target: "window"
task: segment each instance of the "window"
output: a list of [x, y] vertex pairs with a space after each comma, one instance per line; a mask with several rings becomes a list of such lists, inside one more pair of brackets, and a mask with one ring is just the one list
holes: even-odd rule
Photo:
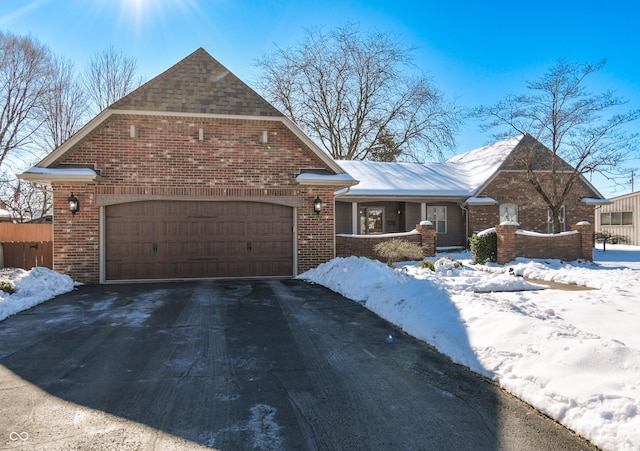
[[608, 213], [601, 213], [601, 225], [633, 225], [632, 212], [610, 212]]
[[[565, 208], [563, 205], [560, 210], [560, 216], [559, 214], [560, 224], [560, 230], [558, 231], [562, 232], [566, 231], [565, 216]], [[548, 233], [553, 233], [553, 225], [552, 214], [550, 209], [548, 209]]]
[[360, 233], [365, 234], [379, 234], [384, 233], [383, 225], [384, 223], [384, 207], [367, 207], [360, 210]]
[[499, 209], [500, 214], [499, 223], [508, 222], [518, 222], [518, 207], [514, 204], [508, 203], [506, 204], [501, 204]]
[[427, 207], [427, 220], [432, 222], [435, 227], [436, 233], [447, 233], [446, 214], [446, 207]]

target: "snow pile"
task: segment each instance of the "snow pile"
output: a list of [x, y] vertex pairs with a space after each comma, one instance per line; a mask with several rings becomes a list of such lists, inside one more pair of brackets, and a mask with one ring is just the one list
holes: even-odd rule
[[0, 281], [10, 282], [14, 285], [15, 291], [12, 295], [0, 290], [0, 320], [48, 300], [60, 294], [71, 291], [75, 285], [74, 281], [68, 276], [57, 273], [47, 268], [41, 267], [36, 267], [29, 271], [21, 269], [4, 270], [0, 271]]
[[[607, 252], [596, 251], [597, 264], [586, 262], [563, 262], [556, 260], [519, 260], [503, 266], [493, 264], [472, 266], [470, 254], [461, 253], [448, 258], [433, 259], [435, 272], [413, 263], [390, 268], [382, 263], [355, 257], [335, 259], [298, 277], [325, 286], [351, 299], [363, 302], [365, 306], [417, 338], [426, 341], [457, 362], [500, 383], [504, 388], [602, 448], [614, 450], [640, 450], [640, 335], [637, 330], [640, 315], [640, 247], [624, 254], [608, 248]], [[598, 288], [585, 291], [552, 289], [526, 280], [519, 276]]]
[[[392, 268], [380, 262], [358, 257], [338, 258], [305, 273], [298, 277], [325, 286], [364, 305], [417, 338], [429, 343], [457, 362], [500, 383], [504, 388], [602, 448], [609, 450], [640, 450], [640, 334], [637, 327], [640, 322], [640, 248], [628, 246], [607, 246], [608, 252], [595, 251], [595, 263], [520, 259], [503, 266], [492, 264], [472, 266], [470, 253], [451, 254], [446, 258], [431, 259], [435, 272], [411, 262]], [[0, 271], [0, 281], [11, 281], [15, 286], [15, 294], [0, 293], [0, 320], [74, 288], [73, 279], [44, 268], [28, 270]], [[552, 289], [524, 278], [594, 287], [587, 291]]]

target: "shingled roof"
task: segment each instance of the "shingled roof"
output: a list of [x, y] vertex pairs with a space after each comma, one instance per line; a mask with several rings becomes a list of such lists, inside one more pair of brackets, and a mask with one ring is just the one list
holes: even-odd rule
[[505, 160], [500, 169], [505, 170], [524, 170], [528, 168], [534, 171], [549, 171], [552, 166], [552, 162], [555, 158], [555, 170], [559, 172], [573, 172], [574, 168], [559, 156], [554, 154], [551, 150], [539, 141], [529, 134], [524, 134], [517, 145]]
[[283, 116], [283, 114], [270, 104], [203, 49], [199, 48], [181, 61], [111, 105], [108, 109], [123, 110], [172, 112], [251, 116]]

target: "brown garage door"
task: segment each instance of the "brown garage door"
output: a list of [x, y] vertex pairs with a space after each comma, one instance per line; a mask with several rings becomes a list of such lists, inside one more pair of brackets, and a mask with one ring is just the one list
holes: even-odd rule
[[146, 201], [106, 206], [106, 280], [206, 278], [221, 277], [291, 276], [293, 272], [293, 210], [289, 207], [273, 204], [250, 202], [203, 202]]

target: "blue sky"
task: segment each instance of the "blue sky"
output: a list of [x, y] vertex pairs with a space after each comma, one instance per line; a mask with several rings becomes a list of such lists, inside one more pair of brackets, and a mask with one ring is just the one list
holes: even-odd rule
[[[149, 80], [201, 46], [243, 80], [251, 85], [258, 72], [254, 62], [262, 52], [272, 52], [277, 46], [285, 48], [298, 42], [307, 28], [324, 27], [328, 29], [349, 22], [358, 23], [361, 30], [389, 31], [398, 35], [406, 46], [413, 48], [414, 64], [431, 75], [439, 88], [463, 106], [491, 105], [509, 93], [525, 93], [527, 81], [534, 81], [559, 58], [590, 63], [608, 57], [606, 67], [592, 78], [591, 91], [612, 90], [629, 101], [628, 108], [640, 109], [640, 34], [637, 30], [640, 13], [640, 3], [630, 0], [604, 2], [563, 0], [530, 2], [500, 1], [451, 1], [433, 0], [411, 1], [346, 0], [302, 1], [280, 0], [246, 1], [214, 0], [10, 0], [0, 3], [0, 30], [22, 35], [31, 34], [55, 53], [73, 61], [78, 69], [83, 69], [92, 55], [112, 45], [137, 59], [140, 75]], [[481, 133], [476, 124], [468, 123], [457, 138], [460, 153], [491, 142], [490, 135]], [[631, 191], [631, 186], [611, 186], [606, 180], [593, 180], [604, 195], [616, 195]], [[635, 187], [640, 186], [640, 159], [627, 163], [638, 170]], [[640, 123], [635, 123], [631, 131], [640, 132]]]

